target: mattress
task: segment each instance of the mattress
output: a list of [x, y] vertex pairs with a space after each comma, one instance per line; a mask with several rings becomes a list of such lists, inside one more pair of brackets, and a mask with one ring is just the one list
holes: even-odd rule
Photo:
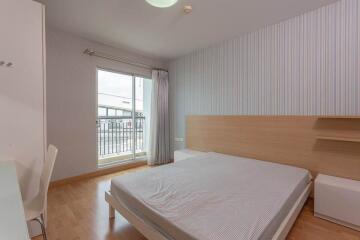
[[260, 239], [271, 239], [294, 204], [311, 180], [311, 176], [307, 170], [299, 168], [256, 160], [214, 153], [209, 153], [194, 157], [188, 160], [136, 172], [114, 178], [111, 182], [111, 195], [137, 215], [164, 234], [168, 239], [185, 240], [237, 240]]

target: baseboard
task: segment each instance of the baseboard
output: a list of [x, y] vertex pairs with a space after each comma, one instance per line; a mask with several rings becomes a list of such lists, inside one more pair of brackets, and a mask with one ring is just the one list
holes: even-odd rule
[[126, 170], [146, 165], [146, 161], [137, 161], [135, 162], [130, 162], [119, 165], [112, 167], [105, 168], [97, 170], [97, 171], [80, 175], [64, 179], [53, 181], [51, 182], [49, 187], [51, 188], [64, 185], [82, 180], [101, 176]]
[[344, 221], [338, 220], [334, 218], [318, 213], [317, 214], [315, 211], [314, 216], [331, 222], [350, 228], [356, 230], [356, 231], [360, 231], [360, 226], [355, 225]]

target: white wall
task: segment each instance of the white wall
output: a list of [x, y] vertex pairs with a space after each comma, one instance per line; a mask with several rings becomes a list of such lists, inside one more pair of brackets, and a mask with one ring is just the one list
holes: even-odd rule
[[[185, 137], [185, 116], [195, 114], [241, 115], [360, 115], [360, 109], [360, 4], [358, 0], [343, 0], [333, 4], [271, 26], [235, 39], [230, 40], [215, 46], [197, 51], [174, 61], [170, 65], [170, 97], [172, 112], [172, 139]], [[184, 142], [173, 142], [172, 149], [184, 148]]]
[[124, 72], [133, 73], [149, 77], [151, 76], [150, 71], [144, 69], [110, 61], [88, 56], [82, 53], [84, 49], [91, 48], [117, 56], [119, 56], [142, 62], [159, 67], [166, 68], [166, 65], [160, 61], [144, 57], [83, 39], [55, 29], [47, 29], [47, 107], [48, 143], [56, 145], [59, 149], [58, 158], [56, 162], [53, 176], [53, 180], [57, 180], [90, 172], [97, 171], [96, 115], [96, 67], [100, 67]]

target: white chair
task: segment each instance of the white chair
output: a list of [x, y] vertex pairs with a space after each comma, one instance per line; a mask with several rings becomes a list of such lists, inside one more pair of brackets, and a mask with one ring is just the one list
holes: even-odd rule
[[52, 173], [58, 150], [54, 145], [50, 145], [46, 154], [45, 160], [42, 171], [40, 179], [40, 186], [38, 195], [34, 198], [28, 202], [24, 202], [24, 206], [26, 221], [36, 221], [40, 224], [42, 232], [43, 239], [47, 240], [45, 225], [45, 214], [47, 203], [47, 194], [50, 181]]

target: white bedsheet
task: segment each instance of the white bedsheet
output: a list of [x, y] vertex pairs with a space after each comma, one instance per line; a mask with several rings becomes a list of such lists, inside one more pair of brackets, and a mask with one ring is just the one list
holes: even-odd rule
[[231, 240], [254, 239], [271, 239], [281, 223], [311, 179], [309, 172], [303, 169], [261, 161], [213, 153], [209, 153], [188, 160], [125, 175], [114, 178], [111, 184], [111, 192], [114, 197], [126, 204], [128, 208], [157, 228], [171, 239], [186, 240]]

